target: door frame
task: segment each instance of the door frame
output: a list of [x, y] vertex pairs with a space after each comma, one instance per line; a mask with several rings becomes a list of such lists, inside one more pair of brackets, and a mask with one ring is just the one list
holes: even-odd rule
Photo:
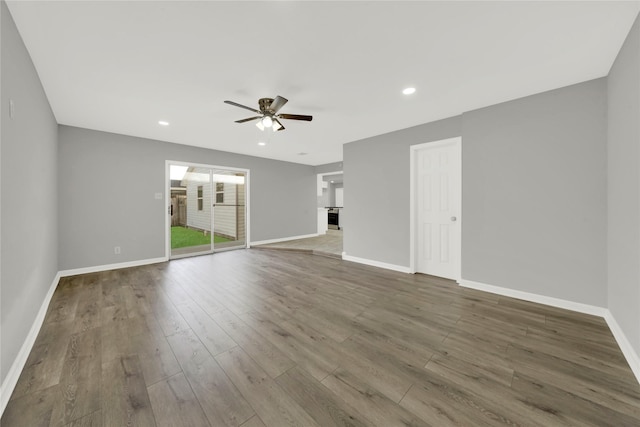
[[[317, 209], [317, 235], [324, 235], [327, 231], [327, 213], [326, 209], [318, 206]], [[316, 179], [316, 191], [317, 197], [321, 197], [323, 192], [322, 184], [325, 176], [340, 174], [344, 174], [343, 170], [330, 172], [318, 173]], [[324, 210], [322, 214], [320, 213], [321, 209]], [[323, 224], [322, 231], [321, 230], [321, 224]]]
[[462, 137], [460, 136], [410, 146], [410, 267], [410, 273], [415, 274], [417, 266], [417, 235], [416, 237], [418, 216], [417, 212], [418, 206], [417, 183], [417, 175], [418, 171], [416, 166], [417, 156], [418, 152], [427, 149], [436, 148], [452, 144], [456, 147], [459, 154], [458, 158], [459, 166], [459, 175], [456, 179], [458, 183], [458, 196], [456, 202], [460, 212], [456, 215], [460, 230], [455, 243], [456, 249], [456, 260], [454, 266], [454, 280], [459, 283], [461, 279], [462, 253], [462, 180]]
[[[165, 258], [168, 260], [180, 258], [180, 257], [171, 258], [171, 217], [170, 213], [171, 205], [171, 192], [170, 165], [207, 168], [213, 170], [224, 170], [241, 172], [245, 174], [245, 243], [244, 248], [250, 248], [250, 169], [204, 164], [184, 161], [165, 160], [165, 253]], [[212, 237], [211, 245], [212, 249], [210, 253], [215, 253], [215, 248], [213, 240], [214, 212], [212, 208], [211, 219]], [[194, 253], [185, 256], [197, 255]]]

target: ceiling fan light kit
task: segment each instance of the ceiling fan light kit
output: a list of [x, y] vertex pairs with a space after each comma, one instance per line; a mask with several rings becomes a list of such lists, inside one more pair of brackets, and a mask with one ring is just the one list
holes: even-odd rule
[[242, 123], [254, 120], [260, 120], [255, 124], [261, 131], [270, 128], [274, 131], [280, 131], [286, 129], [278, 119], [296, 120], [307, 121], [312, 121], [312, 116], [292, 114], [278, 114], [278, 111], [289, 101], [285, 98], [277, 95], [276, 98], [262, 98], [258, 100], [259, 110], [231, 101], [225, 99], [225, 103], [260, 114], [261, 115], [235, 121], [238, 123]]
[[273, 123], [274, 123], [270, 116], [265, 116], [264, 118], [263, 116], [262, 122], [263, 126], [267, 127], [272, 127]]

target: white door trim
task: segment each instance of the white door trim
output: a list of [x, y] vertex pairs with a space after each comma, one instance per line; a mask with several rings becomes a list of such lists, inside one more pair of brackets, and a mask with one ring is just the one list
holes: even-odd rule
[[[165, 257], [167, 260], [171, 259], [171, 240], [170, 233], [171, 219], [169, 214], [171, 194], [170, 165], [189, 166], [232, 171], [243, 172], [245, 176], [245, 247], [250, 248], [250, 170], [248, 169], [224, 166], [220, 166], [183, 161], [165, 160], [165, 249]], [[213, 220], [213, 212], [212, 214], [212, 222]]]
[[[417, 187], [416, 178], [417, 172], [415, 164], [418, 151], [428, 148], [433, 148], [453, 144], [458, 147], [460, 155], [460, 165], [462, 160], [462, 137], [451, 138], [410, 146], [410, 263], [409, 267], [410, 273], [416, 273], [417, 258], [416, 241], [417, 222], [418, 218], [416, 213], [417, 205]], [[462, 241], [462, 191], [459, 191], [457, 203], [460, 208], [457, 218], [460, 228], [460, 233], [458, 233], [458, 241], [456, 245], [458, 250], [456, 258], [455, 273], [455, 279], [458, 283], [461, 279], [461, 263]], [[460, 184], [460, 190], [462, 190], [462, 171], [460, 168], [460, 177], [458, 177]]]

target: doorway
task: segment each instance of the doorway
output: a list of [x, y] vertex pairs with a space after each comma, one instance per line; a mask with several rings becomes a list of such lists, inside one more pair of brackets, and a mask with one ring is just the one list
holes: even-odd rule
[[224, 250], [246, 248], [248, 240], [247, 202], [249, 170], [167, 161], [168, 198], [169, 202], [167, 225], [167, 251], [170, 259], [207, 254]]
[[457, 281], [461, 280], [461, 241], [462, 227], [461, 204], [462, 185], [461, 166], [461, 137], [448, 139], [419, 145], [411, 147], [410, 223], [411, 271], [452, 279]]

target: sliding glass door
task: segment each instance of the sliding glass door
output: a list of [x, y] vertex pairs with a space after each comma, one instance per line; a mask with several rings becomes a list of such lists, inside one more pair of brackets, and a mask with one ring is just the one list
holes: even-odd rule
[[170, 231], [170, 258], [207, 254], [216, 251], [246, 247], [246, 209], [247, 171], [179, 163], [169, 163], [170, 191]]

